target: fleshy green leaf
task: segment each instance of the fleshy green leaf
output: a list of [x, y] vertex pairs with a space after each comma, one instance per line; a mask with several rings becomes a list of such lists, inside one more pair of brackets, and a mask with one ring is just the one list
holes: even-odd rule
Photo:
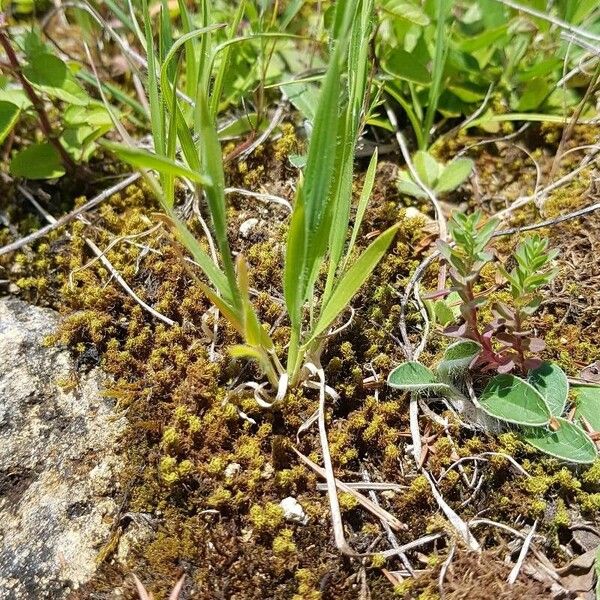
[[590, 385], [574, 385], [572, 389], [576, 392], [576, 418], [584, 418], [594, 431], [600, 432], [600, 386]]
[[542, 396], [546, 402], [553, 416], [558, 417], [563, 414], [567, 402], [569, 387], [567, 377], [560, 367], [552, 363], [544, 363], [537, 368], [529, 372], [528, 376], [528, 380]]
[[479, 343], [471, 340], [460, 340], [448, 346], [438, 367], [440, 372], [450, 373], [467, 369], [473, 360], [481, 351], [481, 347]]
[[430, 390], [434, 390], [447, 394], [452, 392], [451, 388], [447, 384], [440, 382], [432, 371], [420, 363], [415, 361], [410, 361], [401, 364], [390, 372], [387, 382], [390, 387], [409, 391]]
[[465, 181], [471, 172], [474, 164], [472, 160], [467, 158], [459, 158], [454, 160], [444, 167], [435, 186], [435, 191], [439, 193], [443, 193], [455, 190]]
[[565, 461], [575, 463], [586, 464], [593, 463], [598, 457], [598, 453], [594, 443], [581, 427], [561, 417], [555, 417], [552, 422], [557, 428], [554, 432], [551, 428], [541, 427], [527, 428], [524, 432], [524, 439], [531, 445], [543, 452]]
[[20, 108], [16, 105], [10, 102], [0, 100], [0, 143], [2, 143], [13, 128], [20, 114]]
[[31, 179], [51, 179], [60, 177], [66, 173], [57, 150], [49, 143], [40, 143], [38, 144], [33, 144], [18, 152], [12, 159], [10, 165], [10, 172], [13, 176]]
[[493, 378], [487, 385], [479, 399], [479, 403], [486, 412], [494, 417], [507, 422], [528, 426], [542, 426], [548, 424], [551, 417], [550, 409], [541, 395], [531, 384], [511, 374], [502, 374]]

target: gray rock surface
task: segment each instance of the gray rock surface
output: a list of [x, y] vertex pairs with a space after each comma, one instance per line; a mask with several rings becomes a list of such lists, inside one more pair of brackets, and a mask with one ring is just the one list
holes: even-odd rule
[[74, 363], [66, 352], [42, 346], [45, 336], [53, 332], [57, 324], [57, 314], [50, 310], [38, 308], [14, 299], [0, 298], [0, 598], [7, 600], [61, 599], [92, 577], [96, 568], [95, 560], [99, 549], [110, 539], [112, 521], [117, 512], [115, 498], [117, 474], [120, 466], [116, 451], [126, 423], [124, 418], [115, 413], [112, 400], [102, 397], [100, 390], [104, 376], [96, 369], [77, 377]]

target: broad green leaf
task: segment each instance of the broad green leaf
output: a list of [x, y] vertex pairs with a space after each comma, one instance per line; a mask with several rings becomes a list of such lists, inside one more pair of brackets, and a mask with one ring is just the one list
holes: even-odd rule
[[401, 364], [390, 372], [387, 381], [388, 385], [391, 387], [408, 391], [431, 390], [435, 390], [441, 393], [451, 393], [451, 388], [447, 384], [440, 382], [432, 371], [420, 363], [415, 361], [410, 361]]
[[389, 0], [384, 3], [384, 11], [398, 19], [403, 19], [412, 23], [423, 27], [429, 25], [430, 20], [427, 14], [422, 10], [420, 6], [406, 2], [403, 0]]
[[423, 85], [428, 85], [431, 81], [431, 77], [426, 67], [415, 59], [410, 53], [400, 48], [395, 48], [387, 54], [382, 62], [382, 68], [389, 74], [400, 79]]
[[508, 422], [528, 426], [540, 426], [548, 424], [551, 417], [550, 410], [544, 399], [531, 384], [511, 374], [502, 374], [494, 377], [487, 385], [479, 399], [479, 403], [486, 412], [496, 418]]
[[5, 89], [0, 89], [0, 101], [8, 102], [17, 106], [22, 110], [26, 110], [32, 105], [29, 98], [22, 88], [11, 88]]
[[448, 346], [437, 369], [442, 372], [452, 373], [458, 371], [462, 371], [466, 370], [481, 351], [481, 347], [479, 343], [471, 340], [460, 340]]
[[440, 325], [445, 326], [456, 321], [456, 320], [460, 315], [460, 306], [462, 302], [457, 292], [453, 291], [446, 298], [433, 301], [427, 301], [431, 309], [436, 320]]
[[548, 427], [531, 427], [524, 430], [523, 437], [530, 445], [547, 454], [568, 462], [583, 464], [593, 463], [598, 457], [598, 453], [594, 443], [581, 427], [561, 417], [553, 417], [553, 426], [558, 428], [554, 431]]
[[555, 364], [546, 362], [535, 369], [530, 371], [528, 375], [528, 380], [542, 396], [546, 402], [553, 416], [558, 417], [563, 414], [567, 402], [569, 387], [568, 379], [563, 371]]
[[592, 385], [574, 385], [572, 388], [576, 395], [575, 404], [576, 402], [576, 410], [575, 417], [585, 419], [595, 432], [600, 432], [600, 386]]
[[65, 174], [65, 169], [61, 161], [60, 155], [53, 145], [49, 143], [40, 143], [38, 144], [33, 144], [18, 152], [12, 159], [10, 163], [10, 174], [16, 177], [21, 177], [29, 179], [51, 179], [60, 177]]
[[443, 193], [455, 190], [465, 181], [471, 172], [474, 164], [472, 160], [467, 158], [458, 158], [446, 165], [442, 170], [438, 180], [435, 186], [435, 191], [439, 193]]
[[420, 150], [415, 153], [413, 158], [414, 166], [417, 173], [422, 182], [428, 187], [433, 188], [437, 181], [441, 171], [441, 166], [427, 151]]
[[536, 77], [527, 82], [523, 92], [519, 99], [515, 108], [519, 111], [530, 111], [536, 109], [541, 105], [552, 89], [549, 83], [546, 79], [540, 77]]
[[64, 112], [63, 118], [65, 123], [72, 125], [78, 125], [83, 124], [91, 126], [108, 126], [112, 127], [112, 121], [109, 113], [102, 103], [93, 101], [86, 106], [76, 105], [69, 106]]
[[507, 31], [510, 23], [506, 23], [496, 28], [487, 28], [481, 33], [477, 35], [466, 37], [463, 41], [458, 44], [458, 47], [465, 52], [472, 53], [483, 48], [488, 48], [498, 40], [507, 34]]
[[0, 100], [0, 144], [4, 141], [13, 128], [17, 121], [21, 111], [18, 106], [10, 102]]
[[392, 242], [399, 227], [398, 223], [379, 235], [367, 248], [350, 268], [346, 271], [333, 291], [328, 302], [324, 307], [315, 326], [310, 339], [314, 339], [326, 329], [345, 308], [353, 297], [369, 276], [383, 256]]
[[29, 64], [25, 65], [22, 69], [24, 75], [30, 83], [50, 96], [55, 97], [71, 104], [80, 105], [85, 105], [89, 103], [90, 98], [84, 90], [77, 84], [66, 63], [56, 56], [48, 53], [43, 53], [35, 56]]
[[125, 162], [137, 168], [155, 170], [163, 174], [186, 178], [193, 182], [208, 186], [212, 185], [212, 180], [207, 176], [198, 173], [179, 163], [164, 156], [161, 156], [148, 151], [136, 148], [132, 148], [126, 145], [103, 141], [100, 144], [105, 147], [116, 155]]

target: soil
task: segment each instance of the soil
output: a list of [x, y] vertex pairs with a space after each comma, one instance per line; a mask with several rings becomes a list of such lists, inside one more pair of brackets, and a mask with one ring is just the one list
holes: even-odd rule
[[[225, 348], [240, 340], [221, 318], [214, 336], [214, 312], [196, 284], [195, 268], [181, 259], [182, 252], [166, 226], [155, 227], [157, 206], [143, 185], [132, 186], [101, 205], [99, 209], [16, 254], [0, 257], [0, 279], [8, 280], [4, 292], [62, 311], [63, 323], [49, 342], [68, 347], [82, 371], [99, 364], [107, 375], [107, 391], [130, 421], [120, 478], [119, 514], [113, 524], [114, 535], [100, 551], [97, 576], [71, 599], [137, 597], [130, 575], [133, 571], [158, 598], [165, 597], [180, 575], [187, 574], [181, 598], [218, 599], [336, 599], [439, 598], [439, 574], [451, 544], [458, 548], [443, 581], [443, 598], [551, 598], [547, 583], [522, 572], [514, 586], [507, 585], [507, 556], [515, 560], [520, 546], [510, 546], [512, 535], [490, 524], [474, 531], [485, 552], [477, 557], [465, 549], [440, 511], [426, 480], [416, 469], [409, 445], [408, 399], [380, 385], [392, 366], [404, 359], [397, 339], [400, 297], [411, 273], [433, 246], [429, 205], [398, 195], [395, 181], [400, 162], [393, 154], [379, 164], [374, 194], [363, 225], [361, 246], [375, 233], [400, 220], [401, 227], [388, 255], [352, 303], [356, 313], [350, 326], [329, 341], [322, 361], [329, 383], [341, 396], [327, 408], [328, 434], [337, 478], [347, 482], [369, 479], [403, 486], [398, 490], [378, 493], [378, 501], [407, 527], [395, 535], [400, 545], [437, 531], [443, 536], [408, 553], [418, 578], [404, 579], [400, 560], [380, 557], [361, 561], [341, 556], [333, 542], [327, 493], [317, 488], [320, 478], [296, 459], [293, 448], [320, 464], [320, 447], [314, 426], [296, 440], [297, 431], [318, 405], [315, 390], [293, 390], [282, 406], [269, 412], [258, 407], [250, 393], [230, 393], [240, 382], [261, 379], [253, 366], [232, 359]], [[451, 421], [447, 432], [425, 415], [421, 427], [428, 449], [424, 467], [436, 478], [458, 458], [489, 451], [512, 455], [532, 477], [520, 475], [499, 455], [484, 463], [465, 462], [463, 474], [452, 468], [439, 484], [444, 498], [465, 520], [481, 516], [527, 532], [537, 519], [537, 548], [559, 567], [575, 549], [572, 526], [584, 522], [592, 527], [600, 526], [600, 461], [589, 468], [573, 469], [533, 451], [508, 430], [497, 437], [463, 428], [441, 404], [429, 408]], [[544, 357], [556, 361], [573, 377], [600, 357], [597, 340], [600, 306], [595, 248], [600, 241], [600, 218], [594, 214], [544, 230], [559, 253], [560, 272], [533, 326], [548, 344]], [[493, 212], [535, 188], [536, 167], [520, 147], [526, 147], [547, 176], [562, 131], [555, 126], [531, 126], [525, 134], [510, 141], [481, 144], [468, 153], [476, 160], [476, 176], [444, 200], [447, 210], [478, 208]], [[286, 208], [235, 195], [230, 198], [230, 240], [248, 258], [255, 304], [281, 355], [290, 331], [283, 315], [280, 280], [287, 216]], [[290, 124], [278, 140], [261, 147], [246, 160], [229, 162], [229, 184], [284, 196], [291, 202], [294, 171], [286, 159], [302, 145]], [[528, 205], [514, 215], [513, 226], [558, 216], [594, 202], [596, 170], [591, 166], [566, 186], [550, 194], [541, 206]], [[347, 538], [357, 552], [384, 551], [390, 544], [380, 522], [343, 492], [340, 497]], [[9, 227], [0, 231], [0, 246], [39, 227], [39, 217], [11, 187], [2, 196], [0, 210]], [[127, 295], [98, 261], [91, 260], [82, 236], [91, 237], [142, 300], [177, 323], [170, 327], [154, 319]], [[46, 208], [55, 214], [69, 204], [86, 201], [61, 185], [43, 185]], [[286, 521], [278, 502], [290, 495], [298, 500], [309, 520], [304, 524]], [[484, 139], [474, 134], [461, 136], [436, 148], [441, 159]], [[598, 129], [578, 127], [565, 149], [597, 140]], [[448, 341], [435, 332], [421, 360], [432, 363]], [[497, 240], [497, 255], [508, 260], [520, 236]], [[418, 313], [412, 308], [407, 320], [410, 335], [417, 342], [421, 327]], [[564, 174], [573, 169], [582, 155], [574, 152], [560, 166]], [[200, 239], [205, 240], [191, 206], [185, 216]], [[433, 266], [423, 282], [434, 287], [437, 274]], [[491, 275], [486, 283], [498, 294], [503, 288]]]

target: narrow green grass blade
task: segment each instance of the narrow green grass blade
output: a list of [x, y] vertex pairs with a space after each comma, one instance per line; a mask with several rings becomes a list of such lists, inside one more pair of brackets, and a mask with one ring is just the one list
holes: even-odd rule
[[[217, 116], [226, 72], [229, 67], [232, 46], [227, 46], [224, 51], [214, 78], [213, 86], [210, 101], [210, 112], [214, 119]], [[241, 0], [235, 13], [228, 32], [228, 40], [234, 39], [244, 14], [246, 5], [246, 0]]]
[[196, 108], [194, 118], [194, 127], [198, 138], [201, 172], [212, 181], [211, 185], [204, 190], [206, 195], [216, 239], [224, 269], [231, 289], [234, 293], [234, 302], [237, 309], [241, 308], [241, 298], [236, 294], [237, 284], [234, 266], [227, 235], [227, 228], [224, 175], [222, 157], [222, 152], [216, 129], [209, 111], [205, 91], [199, 83], [196, 99]]
[[305, 221], [304, 205], [302, 201], [302, 180], [298, 185], [295, 204], [291, 219], [287, 238], [286, 253], [284, 269], [284, 295], [286, 306], [293, 330], [299, 334], [302, 317], [302, 307], [304, 300], [302, 293], [302, 286], [299, 281], [302, 276], [302, 272], [304, 268], [306, 248]]
[[342, 277], [322, 311], [312, 333], [308, 343], [326, 330], [336, 318], [348, 305], [353, 297], [368, 278], [391, 244], [400, 225], [395, 224], [377, 237], [367, 248]]
[[[186, 78], [185, 85], [186, 94], [190, 97], [193, 97], [197, 88], [198, 66], [198, 61], [194, 42], [191, 39], [185, 42], [185, 56], [186, 60], [185, 67], [185, 74]], [[185, 0], [178, 0], [178, 3], [184, 34], [188, 34], [192, 32], [194, 28], [192, 22]]]
[[378, 151], [376, 147], [374, 153], [371, 158], [365, 177], [358, 204], [354, 223], [350, 240], [341, 270], [344, 271], [355, 245], [369, 199], [371, 195], [374, 184], [378, 159]]
[[355, 147], [360, 130], [362, 114], [365, 103], [369, 41], [371, 31], [372, 1], [364, 0], [359, 4], [359, 14], [354, 20], [350, 32], [347, 70], [349, 99], [343, 126], [340, 130], [338, 150], [338, 160], [331, 200], [333, 217], [329, 234], [329, 261], [328, 277], [323, 298], [326, 302], [338, 270], [339, 263], [344, 249], [349, 222], [352, 197], [352, 177]]
[[160, 155], [165, 155], [165, 144], [164, 115], [159, 92], [156, 68], [156, 60], [154, 50], [152, 30], [152, 24], [148, 8], [147, 0], [143, 0], [143, 12], [146, 43], [148, 69], [147, 78], [147, 90], [150, 108], [150, 115], [155, 152]]
[[101, 139], [98, 143], [117, 155], [120, 159], [137, 168], [144, 169], [150, 169], [158, 171], [162, 175], [167, 175], [175, 177], [184, 177], [195, 183], [207, 186], [211, 186], [212, 182], [210, 177], [199, 172], [194, 171], [183, 165], [169, 158], [145, 150], [134, 148], [123, 144], [113, 143]]
[[446, 30], [446, 19], [447, 11], [450, 5], [446, 0], [435, 0], [437, 4], [436, 11], [436, 17], [437, 21], [436, 26], [435, 47], [432, 70], [432, 82], [429, 88], [428, 103], [424, 121], [420, 149], [425, 149], [429, 143], [430, 134], [442, 89], [442, 83], [443, 75], [448, 49], [448, 36]]
[[[213, 68], [210, 58], [211, 36], [203, 35], [200, 41], [197, 82], [199, 87], [203, 89], [207, 97], [209, 96], [209, 90], [210, 80]], [[206, 28], [210, 25], [211, 17], [210, 5], [208, 0], [200, 0], [200, 19], [202, 27]]]
[[185, 248], [191, 253], [195, 261], [222, 298], [222, 302], [224, 302], [230, 307], [229, 310], [233, 310], [232, 306], [233, 304], [231, 289], [227, 280], [224, 274], [214, 262], [210, 256], [205, 252], [198, 241], [192, 234], [182, 221], [177, 218], [174, 214], [169, 214], [169, 222], [174, 226], [176, 234]]

